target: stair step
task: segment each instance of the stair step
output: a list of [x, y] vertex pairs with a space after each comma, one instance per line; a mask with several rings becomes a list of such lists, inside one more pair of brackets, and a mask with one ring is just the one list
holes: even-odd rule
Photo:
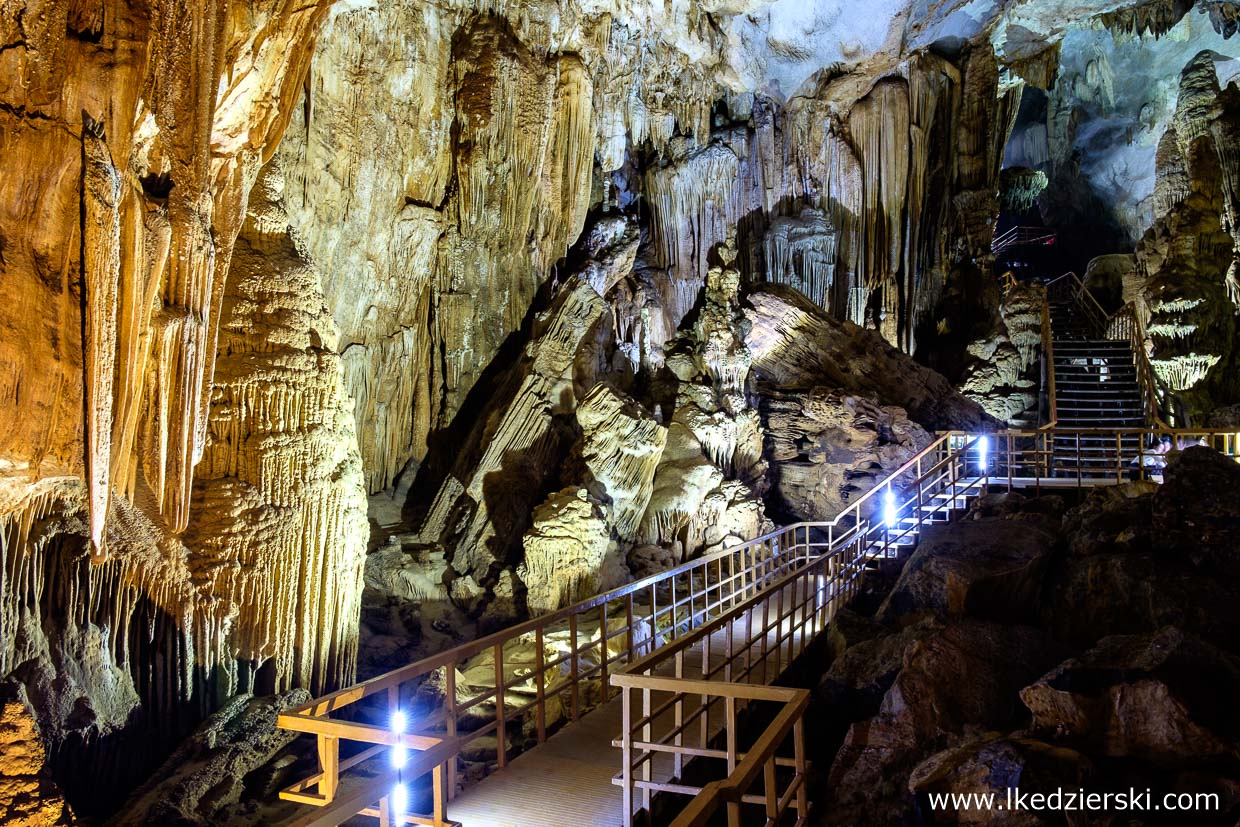
[[1063, 372], [1072, 372], [1098, 374], [1105, 369], [1108, 373], [1121, 372], [1135, 372], [1136, 368], [1132, 362], [1100, 364], [1080, 364], [1055, 358], [1055, 368], [1056, 374]]
[[[1097, 377], [1085, 378], [1073, 376], [1056, 377], [1056, 386], [1057, 392], [1060, 385], [1069, 385], [1083, 389], [1088, 388], [1103, 390], [1118, 390], [1122, 391], [1139, 390], [1139, 384], [1134, 379], [1125, 379], [1111, 378], [1106, 381], [1102, 381]], [[1100, 388], [1104, 384], [1107, 388]]]
[[[1125, 396], [1122, 388], [1119, 392], [1114, 388], [1073, 387], [1061, 393], [1057, 391], [1057, 398], [1064, 399], [1088, 399], [1106, 395], [1120, 399]], [[1134, 391], [1130, 397], [1140, 402], [1141, 395], [1133, 382]]]

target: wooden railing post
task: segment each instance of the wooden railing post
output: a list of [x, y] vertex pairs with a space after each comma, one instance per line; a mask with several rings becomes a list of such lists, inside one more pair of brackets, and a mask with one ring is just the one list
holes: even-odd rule
[[499, 768], [503, 769], [506, 765], [507, 742], [506, 737], [505, 681], [503, 642], [495, 644], [494, 654], [496, 683], [495, 698], [497, 727], [496, 731], [497, 741], [497, 759]]
[[436, 765], [432, 772], [433, 819], [435, 827], [446, 827], [447, 823], [446, 816], [446, 798], [444, 786], [445, 774], [443, 770], [445, 765]]
[[322, 777], [318, 785], [318, 792], [328, 803], [334, 799], [338, 787], [339, 775], [339, 744], [338, 737], [320, 734], [317, 738], [317, 749]]
[[574, 611], [569, 617], [570, 627], [570, 645], [571, 649], [570, 662], [570, 679], [571, 683], [570, 694], [571, 704], [570, 717], [571, 721], [576, 722], [579, 716], [579, 667], [578, 632], [577, 615]]
[[[535, 637], [536, 649], [536, 726], [537, 739], [540, 744], [546, 740], [546, 688], [547, 678], [546, 673], [544, 632], [541, 626], [537, 628]], [[632, 643], [631, 598], [630, 594], [630, 621], [629, 642], [630, 660], [632, 657]]]
[[624, 827], [633, 827], [633, 761], [631, 707], [631, 698], [632, 690], [628, 687], [621, 687], [622, 709], [622, 727], [621, 732], [622, 772], [623, 820]]
[[[456, 706], [456, 661], [451, 661], [446, 665], [445, 686], [445, 720], [446, 730], [449, 738], [454, 738], [457, 734], [458, 724]], [[455, 798], [456, 777], [456, 758], [448, 762], [448, 794], [450, 798]]]
[[600, 687], [601, 703], [606, 703], [608, 699], [608, 662], [609, 656], [607, 643], [608, 639], [607, 620], [607, 605], [605, 601], [600, 608], [600, 656], [601, 682]]

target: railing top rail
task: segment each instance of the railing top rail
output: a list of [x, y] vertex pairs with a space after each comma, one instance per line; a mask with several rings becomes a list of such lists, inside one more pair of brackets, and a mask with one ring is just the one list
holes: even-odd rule
[[[619, 675], [641, 673], [694, 645], [699, 641], [743, 616], [746, 612], [768, 599], [768, 594], [785, 586], [800, 576], [812, 561], [808, 557], [806, 565], [798, 566], [748, 599], [722, 614], [697, 627], [692, 632], [662, 646], [616, 671], [612, 677], [613, 685]], [[917, 462], [945, 442], [950, 446], [950, 440], [963, 437], [966, 443], [957, 450], [956, 456], [967, 454], [971, 447], [975, 446], [982, 435], [971, 435], [960, 432], [948, 432], [937, 439], [898, 470], [865, 493], [872, 495], [889, 486], [903, 473], [916, 468]], [[924, 480], [936, 478], [938, 466], [923, 472], [917, 479], [910, 482], [909, 487], [919, 488]], [[834, 547], [854, 541], [855, 534], [835, 538]], [[839, 516], [858, 506], [864, 498], [860, 498]]]
[[1056, 426], [1052, 428], [1028, 429], [1005, 429], [994, 432], [993, 437], [1004, 438], [1008, 437], [1021, 438], [1064, 434], [1069, 435], [1078, 433], [1096, 437], [1101, 434], [1111, 434], [1122, 435], [1139, 434], [1204, 437], [1209, 436], [1240, 436], [1240, 428], [1231, 427], [1227, 428], [1164, 427], [1157, 424], [1120, 428], [1113, 427], [1068, 427]]
[[[293, 710], [299, 712], [312, 709], [325, 712], [365, 698], [396, 683], [402, 683], [444, 666], [472, 657], [498, 645], [566, 620], [573, 615], [582, 613], [654, 586], [670, 578], [734, 554], [747, 547], [773, 539], [790, 528], [826, 524], [798, 523], [765, 534], [759, 537], [726, 549], [688, 561], [672, 568], [594, 596], [571, 605], [530, 619], [444, 651], [321, 697]], [[320, 708], [338, 699], [346, 702], [326, 709]]]

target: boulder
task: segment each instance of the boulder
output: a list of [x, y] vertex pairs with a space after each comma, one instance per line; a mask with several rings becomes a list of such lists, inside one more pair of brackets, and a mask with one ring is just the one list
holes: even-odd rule
[[1154, 525], [1162, 548], [1168, 553], [1185, 558], [1204, 571], [1240, 579], [1240, 509], [1237, 505], [1236, 494], [1240, 489], [1240, 465], [1212, 449], [1204, 447], [1189, 447], [1171, 457], [1164, 474], [1164, 483], [1153, 499]]
[[881, 405], [869, 394], [849, 394], [821, 387], [800, 393], [765, 392], [760, 409], [766, 424], [766, 449], [772, 461], [773, 505], [791, 520], [828, 520], [910, 459], [932, 441], [930, 435], [899, 407]]
[[1104, 756], [1136, 758], [1167, 766], [1196, 765], [1212, 758], [1240, 758], [1240, 714], [1234, 702], [1240, 695], [1240, 659], [1172, 626], [1153, 633], [1107, 637], [1082, 656], [1066, 661], [1020, 692], [1021, 698], [1033, 714], [1035, 729], [1052, 732], [1073, 745]]
[[749, 324], [744, 341], [752, 355], [754, 375], [760, 385], [786, 390], [808, 390], [815, 387], [835, 388], [848, 393], [873, 393], [881, 405], [895, 405], [907, 411], [909, 418], [930, 430], [964, 429], [973, 431], [998, 424], [975, 402], [960, 395], [944, 377], [888, 344], [879, 333], [832, 317], [796, 291], [782, 285], [764, 284], [747, 293], [745, 315]]
[[927, 615], [949, 617], [978, 616], [1008, 622], [1035, 621], [1045, 572], [1055, 547], [1057, 520], [1037, 515], [1028, 515], [1018, 519], [985, 519], [924, 527], [919, 544], [878, 613], [880, 622], [902, 624]]
[[621, 584], [630, 576], [623, 556], [612, 539], [610, 528], [605, 518], [605, 508], [585, 490], [570, 487], [552, 495], [534, 511], [532, 526], [523, 539], [525, 551], [524, 559], [516, 572], [527, 591], [526, 600], [529, 612], [534, 615], [545, 614]]
[[1150, 551], [1152, 523], [1152, 497], [1159, 485], [1148, 480], [1113, 486], [1102, 486], [1091, 489], [1080, 505], [1068, 512], [1064, 524], [1068, 550], [1072, 557], [1082, 558], [1101, 553], [1118, 551], [1131, 552]]
[[993, 492], [982, 495], [972, 502], [966, 519], [977, 520], [994, 518], [1001, 519], [1023, 519], [1030, 515], [1041, 515], [1046, 518], [1048, 528], [1053, 529], [1055, 521], [1064, 515], [1065, 504], [1062, 498], [1056, 495], [1029, 497], [1017, 492]]
[[913, 804], [908, 785], [910, 771], [928, 756], [976, 733], [1016, 728], [1026, 721], [1029, 713], [1021, 705], [1018, 692], [1034, 676], [1061, 658], [1064, 650], [1041, 631], [1030, 627], [1009, 627], [986, 621], [958, 621], [915, 641], [904, 650], [901, 669], [884, 696], [876, 716], [852, 725], [829, 771], [825, 821], [831, 824], [875, 824], [900, 823]]
[[858, 613], [848, 606], [843, 606], [835, 612], [826, 630], [827, 643], [833, 665], [849, 648], [889, 633], [888, 629], [871, 618]]
[[[1180, 560], [1163, 555], [1120, 552], [1100, 553], [1069, 561], [1064, 571], [1047, 585], [1047, 593], [1052, 598], [1043, 608], [1044, 621], [1058, 637], [1085, 647], [1107, 635], [1151, 632], [1167, 625], [1174, 625], [1215, 641], [1229, 650], [1240, 646], [1240, 584], [1228, 578], [1211, 576], [1192, 571]], [[1107, 547], [1104, 538], [1098, 547]]]
[[931, 807], [929, 794], [954, 794], [958, 796], [994, 796], [993, 800], [1006, 806], [1009, 789], [1025, 793], [1050, 795], [1059, 790], [1078, 790], [1091, 778], [1093, 767], [1088, 758], [1071, 749], [1016, 735], [988, 734], [965, 742], [932, 755], [915, 768], [909, 778], [908, 790], [918, 796], [918, 808], [935, 824], [1024, 826], [1064, 823], [1061, 813], [1015, 812], [997, 807], [980, 806], [953, 808]]
[[[884, 697], [902, 668], [906, 651], [915, 642], [941, 630], [941, 625], [932, 620], [911, 626], [893, 633], [874, 623], [867, 627], [860, 618], [847, 610], [841, 610], [830, 623], [829, 642], [840, 646], [848, 636], [855, 640], [833, 660], [831, 667], [821, 679], [814, 695], [828, 712], [827, 729], [845, 729], [852, 723], [871, 717], [877, 713]], [[837, 624], [846, 628], [841, 631], [836, 631]]]
[[273, 758], [294, 740], [296, 733], [276, 728], [277, 716], [285, 710], [308, 702], [312, 698], [304, 689], [297, 689], [279, 695], [263, 697], [238, 695], [209, 717], [177, 749], [148, 781], [134, 792], [128, 802], [108, 824], [112, 827], [137, 827], [141, 825], [216, 825], [239, 816], [237, 805], [245, 798], [240, 807], [255, 805], [254, 799], [273, 796], [280, 782], [274, 778], [258, 777], [269, 773]]

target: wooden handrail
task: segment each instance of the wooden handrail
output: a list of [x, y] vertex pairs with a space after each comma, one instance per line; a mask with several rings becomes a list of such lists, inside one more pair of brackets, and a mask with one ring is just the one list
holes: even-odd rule
[[[401, 769], [390, 769], [343, 795], [336, 797], [330, 802], [289, 823], [289, 827], [334, 827], [388, 797], [397, 782], [415, 780], [429, 773], [441, 775], [443, 764], [454, 759], [459, 750], [459, 743], [446, 740], [427, 750], [413, 753]], [[420, 819], [421, 823], [435, 824], [436, 818]], [[443, 790], [435, 790], [436, 797], [442, 800]], [[448, 824], [439, 812], [439, 824]]]
[[[769, 764], [778, 747], [801, 722], [810, 697], [808, 689], [792, 690], [794, 697], [789, 698], [736, 768], [725, 780], [710, 782], [672, 822], [672, 827], [706, 827], [722, 803], [739, 804], [745, 793]], [[793, 783], [805, 784], [803, 775], [799, 774]]]
[[1152, 369], [1145, 346], [1145, 335], [1143, 323], [1134, 302], [1128, 302], [1108, 318], [1106, 324], [1107, 335], [1117, 339], [1128, 338], [1137, 370], [1138, 381], [1141, 387], [1147, 423], [1165, 429], [1172, 427], [1162, 417], [1162, 407], [1159, 402], [1160, 391], [1170, 406], [1173, 395]]

